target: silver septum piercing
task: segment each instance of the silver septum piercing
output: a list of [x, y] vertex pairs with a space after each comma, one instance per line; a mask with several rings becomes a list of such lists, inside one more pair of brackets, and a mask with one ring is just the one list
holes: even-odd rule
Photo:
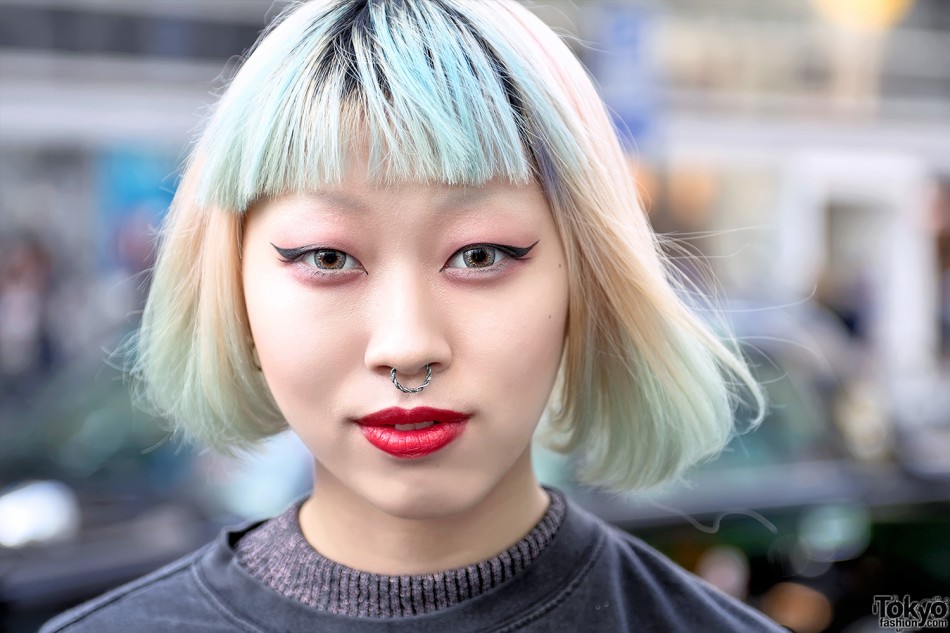
[[396, 388], [405, 393], [417, 393], [422, 391], [430, 382], [432, 373], [430, 364], [426, 364], [426, 376], [422, 385], [413, 388], [405, 387], [399, 383], [396, 377], [396, 369], [392, 367], [391, 374], [391, 380]]

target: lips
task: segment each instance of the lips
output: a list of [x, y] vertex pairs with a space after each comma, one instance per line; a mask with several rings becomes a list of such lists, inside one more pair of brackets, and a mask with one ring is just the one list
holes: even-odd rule
[[356, 420], [364, 436], [374, 447], [395, 457], [406, 459], [423, 457], [442, 449], [459, 437], [464, 430], [469, 416], [459, 412], [428, 407], [420, 407], [408, 410], [394, 407], [373, 413]]

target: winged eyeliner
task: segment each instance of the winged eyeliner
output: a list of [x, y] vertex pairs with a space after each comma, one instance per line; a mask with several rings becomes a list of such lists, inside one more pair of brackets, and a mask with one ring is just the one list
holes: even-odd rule
[[[539, 240], [529, 246], [525, 247], [518, 247], [506, 245], [487, 243], [481, 243], [468, 245], [458, 250], [465, 250], [474, 248], [487, 247], [495, 248], [515, 258], [522, 258], [538, 244]], [[271, 243], [271, 245], [286, 261], [294, 261], [309, 252], [324, 250], [339, 250], [331, 248], [316, 246], [305, 246], [294, 248], [283, 248]]]

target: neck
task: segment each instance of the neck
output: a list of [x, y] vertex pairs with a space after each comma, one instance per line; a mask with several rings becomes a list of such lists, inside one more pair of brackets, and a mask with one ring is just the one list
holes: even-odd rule
[[484, 497], [463, 511], [455, 514], [422, 518], [409, 518], [394, 516], [372, 505], [354, 493], [318, 465], [313, 492], [301, 508], [299, 518], [303, 535], [313, 548], [334, 562], [366, 572], [389, 575], [413, 575], [433, 573], [474, 564], [498, 554], [519, 541], [535, 527], [547, 510], [550, 498], [534, 477], [529, 452], [502, 481]]

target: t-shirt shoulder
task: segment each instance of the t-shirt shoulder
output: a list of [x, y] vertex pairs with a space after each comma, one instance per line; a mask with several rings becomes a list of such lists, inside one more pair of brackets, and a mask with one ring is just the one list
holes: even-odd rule
[[681, 567], [638, 538], [612, 526], [608, 526], [608, 551], [614, 559], [617, 586], [620, 591], [636, 587], [636, 609], [645, 626], [655, 626], [657, 630], [692, 630], [708, 632], [730, 632], [745, 631], [787, 633], [788, 629], [777, 624], [758, 610], [727, 594]]
[[150, 630], [171, 630], [162, 626], [162, 622], [169, 625], [177, 621], [176, 613], [183, 605], [182, 596], [199, 590], [198, 586], [189, 586], [195, 582], [190, 570], [212, 545], [210, 544], [161, 568], [58, 615], [43, 625], [39, 633], [104, 633], [136, 631], [143, 633]]

